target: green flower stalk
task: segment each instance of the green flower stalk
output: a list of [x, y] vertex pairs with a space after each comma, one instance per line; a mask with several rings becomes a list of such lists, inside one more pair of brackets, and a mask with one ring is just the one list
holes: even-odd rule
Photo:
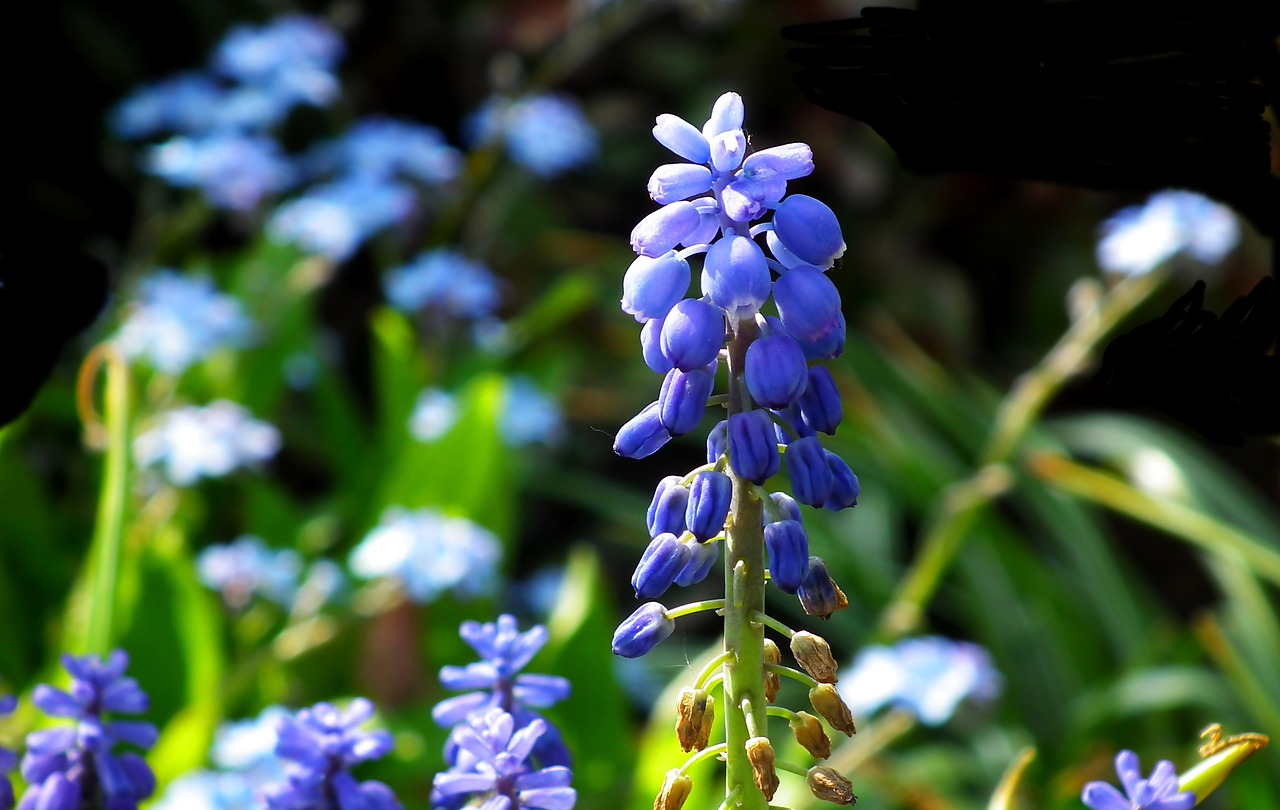
[[[658, 116], [653, 132], [657, 141], [688, 162], [659, 166], [649, 181], [650, 196], [662, 207], [638, 223], [630, 240], [638, 256], [625, 275], [622, 309], [642, 323], [641, 346], [646, 365], [663, 376], [658, 397], [619, 430], [613, 449], [620, 455], [637, 459], [653, 454], [673, 437], [697, 429], [708, 405], [723, 406], [728, 414], [708, 435], [706, 464], [684, 475], [669, 475], [658, 484], [645, 518], [651, 539], [631, 579], [637, 598], [657, 600], [673, 585], [687, 586], [704, 580], [724, 549], [725, 599], [668, 610], [654, 600], [643, 605], [614, 633], [613, 652], [626, 657], [640, 657], [672, 633], [676, 616], [717, 607], [724, 619], [724, 653], [680, 695], [676, 732], [683, 750], [697, 752], [665, 781], [654, 808], [680, 808], [693, 786], [688, 767], [710, 756], [707, 742], [717, 705], [724, 722], [726, 743], [716, 747], [726, 763], [725, 808], [765, 810], [779, 785], [779, 768], [806, 776], [816, 796], [841, 805], [854, 802], [850, 782], [829, 769], [816, 773], [775, 759], [768, 717], [785, 717], [808, 751], [826, 757], [831, 745], [817, 717], [770, 706], [782, 676], [799, 679], [811, 688], [816, 711], [844, 733], [853, 734], [853, 719], [833, 687], [836, 666], [825, 641], [811, 633], [793, 631], [765, 614], [766, 584], [799, 598], [806, 613], [824, 617], [848, 603], [819, 557], [811, 557], [800, 505], [838, 510], [856, 505], [860, 484], [846, 463], [819, 444], [818, 433], [834, 434], [844, 414], [839, 393], [827, 369], [809, 363], [836, 357], [843, 351], [845, 327], [837, 290], [826, 274], [845, 248], [833, 211], [812, 197], [787, 194], [787, 183], [813, 172], [810, 147], [797, 143], [751, 152], [743, 130], [743, 104], [735, 93], [724, 94], [701, 129], [673, 115]], [[766, 637], [766, 628], [782, 633], [805, 674], [782, 665], [779, 645]], [[690, 258], [703, 255], [699, 297], [687, 297], [691, 281]], [[792, 487], [791, 495], [764, 488], [785, 464]], [[716, 395], [715, 380], [721, 361], [727, 366], [727, 392]], [[718, 684], [723, 691], [719, 703], [710, 693]]]

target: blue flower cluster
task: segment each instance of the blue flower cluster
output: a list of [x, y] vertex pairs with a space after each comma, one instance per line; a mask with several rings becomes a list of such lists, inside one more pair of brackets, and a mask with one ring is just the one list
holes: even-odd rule
[[500, 142], [513, 162], [544, 178], [550, 178], [587, 163], [595, 157], [598, 148], [596, 132], [575, 102], [566, 96], [554, 95], [531, 95], [514, 100], [498, 97], [491, 98], [471, 118], [467, 126], [472, 140], [479, 143]]
[[852, 667], [840, 675], [839, 690], [848, 707], [856, 714], [870, 714], [884, 706], [895, 706], [908, 712], [925, 725], [936, 726], [946, 722], [964, 701], [984, 702], [994, 699], [1002, 689], [1002, 680], [986, 650], [975, 644], [938, 637], [920, 637], [901, 641], [891, 647], [873, 645], [861, 649]]
[[1114, 786], [1104, 782], [1089, 782], [1082, 792], [1082, 802], [1091, 810], [1189, 810], [1197, 804], [1195, 793], [1180, 791], [1178, 776], [1171, 761], [1159, 761], [1148, 779], [1142, 778], [1139, 759], [1134, 752], [1126, 750], [1119, 753], [1115, 760], [1115, 768], [1125, 792], [1123, 796]]
[[339, 565], [327, 559], [318, 559], [311, 564], [303, 577], [303, 559], [293, 549], [271, 549], [258, 537], [246, 535], [228, 544], [216, 544], [202, 550], [196, 560], [197, 574], [202, 584], [219, 592], [227, 605], [235, 610], [245, 608], [254, 597], [260, 597], [285, 608], [296, 606], [302, 593], [308, 593], [315, 602], [324, 603], [344, 589], [345, 577]]
[[569, 697], [570, 683], [561, 677], [520, 672], [547, 641], [548, 633], [539, 625], [521, 634], [514, 616], [503, 615], [494, 623], [463, 622], [459, 633], [483, 660], [462, 667], [446, 666], [440, 671], [441, 684], [452, 690], [468, 690], [466, 694], [447, 699], [433, 708], [433, 717], [441, 726], [452, 727], [444, 755], [451, 768], [435, 777], [431, 805], [440, 810], [455, 810], [469, 803], [492, 810], [535, 808], [542, 810], [570, 810], [576, 802], [576, 792], [571, 786], [570, 757], [556, 728], [531, 709], [547, 708]]
[[126, 653], [116, 650], [104, 661], [92, 656], [81, 657], [63, 656], [63, 665], [72, 678], [68, 692], [41, 684], [33, 691], [33, 703], [47, 715], [75, 720], [73, 725], [36, 731], [27, 736], [27, 751], [21, 763], [21, 774], [29, 786], [19, 805], [22, 810], [79, 810], [83, 807], [105, 807], [114, 810], [133, 810], [155, 790], [155, 779], [148, 765], [135, 752], [115, 753], [116, 745], [124, 744], [145, 750], [154, 745], [158, 734], [155, 726], [147, 722], [106, 720], [106, 713], [134, 715], [147, 711], [149, 700], [133, 679], [123, 676], [129, 662]]
[[[518, 448], [537, 444], [554, 445], [563, 438], [565, 427], [560, 409], [556, 402], [527, 377], [518, 375], [507, 379], [504, 400], [499, 419], [499, 428], [502, 438], [509, 446]], [[452, 429], [459, 415], [457, 397], [439, 388], [428, 388], [420, 392], [410, 417], [410, 434], [419, 441], [430, 442], [437, 440]]]
[[169, 269], [163, 269], [142, 280], [139, 286], [140, 301], [132, 305], [115, 341], [126, 357], [143, 359], [154, 368], [166, 374], [177, 375], [224, 347], [239, 348], [247, 342], [252, 326], [238, 299], [218, 292], [211, 279], [206, 277], [188, 276]]
[[385, 784], [375, 781], [358, 782], [350, 771], [358, 764], [382, 758], [393, 748], [393, 740], [389, 733], [381, 730], [368, 732], [358, 729], [373, 716], [373, 705], [367, 700], [359, 698], [352, 701], [344, 712], [327, 703], [321, 703], [280, 720], [277, 727], [278, 739], [274, 752], [285, 761], [285, 781], [268, 786], [263, 792], [268, 810], [400, 810], [401, 804]]
[[428, 507], [411, 511], [398, 507], [386, 510], [380, 523], [353, 550], [348, 561], [353, 574], [363, 578], [389, 577], [397, 581], [411, 600], [420, 603], [432, 602], [445, 591], [452, 590], [463, 596], [480, 594], [494, 581], [501, 550], [498, 539], [489, 531], [465, 518], [448, 516]]
[[153, 806], [154, 810], [241, 810], [263, 806], [261, 795], [264, 786], [284, 780], [284, 770], [274, 751], [278, 740], [277, 728], [287, 713], [283, 708], [273, 706], [263, 711], [257, 718], [224, 724], [217, 731], [210, 757], [217, 770], [201, 770], [187, 774], [173, 781]]
[[408, 264], [392, 270], [384, 284], [387, 298], [394, 307], [404, 312], [416, 312], [424, 309], [458, 320], [479, 320], [493, 315], [500, 301], [500, 289], [498, 280], [484, 264], [470, 260], [450, 248], [425, 251]]
[[136, 438], [133, 447], [135, 459], [140, 466], [156, 465], [162, 467], [168, 480], [178, 486], [190, 486], [202, 478], [222, 477], [239, 467], [261, 463], [274, 456], [279, 449], [281, 440], [278, 430], [269, 424], [255, 420], [244, 406], [226, 400], [218, 400], [203, 407], [190, 406], [168, 411], [158, 417], [155, 425]]
[[[649, 196], [663, 207], [645, 217], [632, 231], [631, 244], [638, 256], [624, 275], [622, 309], [642, 323], [641, 348], [646, 365], [664, 377], [658, 397], [618, 431], [613, 450], [624, 457], [642, 458], [701, 424], [721, 360], [730, 362], [730, 416], [712, 429], [707, 440], [707, 465], [685, 476], [670, 476], [658, 484], [646, 517], [652, 540], [632, 577], [637, 598], [656, 599], [673, 584], [688, 585], [704, 579], [716, 560], [715, 545], [729, 512], [732, 487], [726, 471], [760, 486], [786, 466], [794, 495], [761, 491], [771, 580], [786, 593], [797, 594], [808, 613], [826, 616], [844, 600], [819, 558], [811, 557], [798, 503], [837, 510], [856, 505], [860, 484], [846, 463], [820, 445], [817, 433], [834, 434], [843, 416], [841, 398], [827, 369], [809, 363], [842, 354], [846, 329], [838, 292], [826, 274], [846, 248], [835, 215], [824, 203], [804, 195], [787, 195], [787, 183], [813, 172], [811, 149], [801, 142], [751, 152], [743, 127], [744, 109], [740, 96], [728, 92], [718, 99], [701, 129], [674, 115], [660, 115], [652, 132], [657, 141], [687, 162], [661, 165], [649, 179]], [[661, 605], [645, 604], [617, 630], [613, 651], [628, 658], [643, 654], [671, 630]], [[687, 298], [692, 276], [688, 259], [701, 253], [700, 295]], [[746, 349], [735, 361], [726, 350], [727, 341]], [[771, 299], [776, 315], [764, 311]]]
[[1241, 231], [1238, 219], [1231, 209], [1193, 192], [1183, 191], [1165, 191], [1152, 195], [1143, 205], [1124, 208], [1104, 223], [1096, 251], [1097, 262], [1106, 271], [1122, 275], [1144, 275], [1179, 253], [1185, 253], [1202, 264], [1215, 265], [1221, 262], [1240, 241]]

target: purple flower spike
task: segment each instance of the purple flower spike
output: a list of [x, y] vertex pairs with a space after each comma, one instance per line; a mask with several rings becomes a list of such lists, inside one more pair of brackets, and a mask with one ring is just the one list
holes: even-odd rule
[[860, 485], [857, 477], [840, 457], [830, 451], [824, 450], [824, 455], [832, 476], [832, 487], [830, 496], [821, 506], [833, 511], [837, 511], [857, 505], [857, 499], [860, 493]]
[[672, 436], [684, 435], [696, 428], [705, 414], [708, 400], [713, 392], [717, 362], [713, 361], [704, 368], [685, 372], [675, 368], [666, 374], [658, 398], [660, 419], [663, 425]]
[[809, 375], [803, 352], [795, 340], [785, 334], [756, 339], [747, 349], [744, 372], [748, 390], [753, 400], [760, 406], [771, 409], [784, 409], [799, 398], [808, 385]]
[[754, 315], [768, 298], [770, 291], [770, 276], [766, 260], [762, 251], [754, 241], [744, 236], [731, 236], [715, 242], [706, 254], [702, 276], [702, 290], [716, 306], [724, 310], [730, 318], [740, 320]]
[[721, 533], [724, 528], [732, 498], [732, 483], [728, 476], [718, 472], [703, 472], [695, 476], [691, 485], [685, 520], [688, 529], [701, 544]]
[[642, 323], [652, 319], [665, 317], [673, 306], [683, 298], [690, 284], [690, 268], [686, 261], [677, 257], [672, 250], [658, 257], [638, 256], [629, 267], [624, 277], [621, 308]]
[[695, 543], [691, 545], [691, 554], [690, 559], [683, 570], [676, 577], [675, 584], [685, 587], [695, 584], [705, 579], [718, 558], [719, 543], [706, 542], [708, 543]]
[[433, 806], [456, 807], [471, 798], [475, 806], [493, 810], [516, 810], [527, 807], [542, 810], [557, 810], [574, 807], [577, 792], [569, 786], [573, 774], [564, 766], [535, 768], [529, 761], [537, 758], [537, 752], [551, 728], [544, 719], [534, 718], [527, 722], [497, 707], [486, 711], [474, 713], [455, 729], [450, 740], [458, 749], [457, 760], [453, 768], [436, 776], [433, 783]]
[[658, 317], [647, 320], [641, 330], [641, 345], [643, 358], [647, 366], [657, 373], [664, 374], [674, 368], [672, 362], [662, 353], [660, 341], [661, 334], [665, 318]]
[[646, 216], [632, 231], [631, 246], [637, 254], [650, 257], [658, 257], [672, 249], [700, 224], [701, 216], [693, 204], [687, 201], [680, 201], [670, 203]]
[[778, 237], [790, 252], [804, 261], [820, 268], [829, 268], [835, 259], [844, 254], [845, 246], [837, 219], [831, 209], [819, 200], [805, 195], [791, 195], [778, 206], [773, 218], [774, 229]]
[[676, 304], [664, 320], [660, 338], [660, 348], [662, 353], [676, 368], [687, 371], [704, 367], [716, 359], [724, 340], [725, 325], [723, 315], [713, 304], [701, 299], [686, 299]]
[[648, 185], [649, 196], [656, 202], [663, 205], [705, 193], [711, 189], [713, 176], [710, 169], [705, 166], [688, 163], [665, 164], [657, 168], [651, 176]]
[[820, 341], [838, 327], [841, 318], [839, 294], [834, 285], [824, 273], [812, 266], [799, 266], [784, 273], [773, 285], [773, 294], [783, 323], [788, 333], [799, 341], [813, 343]]
[[834, 483], [834, 477], [824, 450], [816, 437], [807, 437], [795, 441], [789, 444], [785, 455], [786, 466], [792, 483], [792, 490], [796, 500], [811, 506], [822, 507], [832, 495]]
[[680, 157], [695, 164], [706, 164], [710, 162], [710, 153], [707, 139], [695, 126], [673, 114], [662, 114], [657, 117], [652, 133], [658, 142]]
[[795, 594], [799, 588], [809, 560], [807, 535], [801, 523], [791, 520], [785, 520], [765, 525], [764, 537], [769, 559], [770, 580], [786, 593]]
[[364, 732], [358, 729], [373, 715], [373, 705], [365, 699], [355, 699], [344, 712], [327, 703], [321, 703], [280, 720], [276, 753], [285, 762], [285, 782], [266, 787], [264, 794], [268, 810], [308, 810], [318, 808], [360, 807], [369, 810], [399, 810], [401, 805], [388, 788], [380, 782], [358, 783], [349, 770], [358, 764], [382, 758], [393, 746], [391, 735], [385, 731]]
[[1104, 782], [1090, 782], [1083, 790], [1081, 800], [1091, 810], [1189, 810], [1196, 805], [1195, 793], [1179, 791], [1178, 777], [1171, 762], [1167, 761], [1158, 762], [1149, 779], [1142, 779], [1139, 759], [1134, 752], [1126, 750], [1118, 754], [1115, 761], [1116, 771], [1125, 790], [1123, 795], [1113, 786]]
[[728, 421], [729, 462], [732, 469], [740, 476], [757, 484], [761, 484], [779, 470], [780, 462], [772, 421], [767, 411], [754, 410], [731, 415]]
[[676, 475], [664, 477], [659, 483], [646, 514], [646, 523], [651, 538], [663, 533], [682, 534], [686, 528], [685, 517], [689, 496], [689, 488], [680, 485], [681, 477]]
[[646, 602], [618, 626], [612, 640], [612, 653], [625, 658], [636, 658], [644, 655], [659, 643], [671, 635], [675, 626], [674, 620], [669, 617], [664, 606], [656, 602]]
[[819, 366], [808, 370], [806, 388], [799, 400], [799, 412], [804, 425], [811, 431], [834, 435], [843, 417], [842, 401], [833, 379], [826, 368]]
[[655, 598], [662, 595], [675, 581], [676, 576], [681, 572], [691, 557], [691, 552], [687, 544], [681, 542], [673, 533], [663, 533], [654, 538], [646, 549], [633, 574], [631, 581], [637, 598]]
[[655, 401], [647, 406], [638, 414], [620, 428], [615, 438], [613, 449], [617, 455], [634, 459], [641, 459], [653, 454], [672, 438], [670, 434], [662, 424], [659, 412], [659, 403]]

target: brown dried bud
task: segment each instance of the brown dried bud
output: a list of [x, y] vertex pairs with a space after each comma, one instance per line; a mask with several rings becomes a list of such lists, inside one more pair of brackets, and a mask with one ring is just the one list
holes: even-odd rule
[[837, 667], [828, 643], [821, 637], [807, 631], [799, 631], [793, 635], [790, 644], [791, 652], [801, 667], [814, 679], [823, 683], [837, 683], [836, 673]]
[[760, 736], [750, 738], [746, 744], [746, 753], [753, 770], [754, 781], [767, 800], [772, 800], [780, 783], [775, 771], [775, 756], [771, 743], [767, 737]]
[[810, 690], [809, 697], [812, 705], [819, 714], [823, 716], [834, 729], [851, 736], [857, 732], [849, 709], [843, 701], [835, 687], [829, 684], [821, 683]]
[[677, 769], [668, 770], [661, 789], [654, 802], [654, 810], [681, 810], [692, 789], [692, 779]]
[[686, 687], [681, 691], [677, 707], [676, 732], [683, 751], [702, 750], [706, 747], [714, 720], [714, 698], [705, 690]]
[[[769, 704], [774, 702], [781, 685], [781, 678], [777, 673], [769, 671], [766, 666], [764, 677], [764, 687], [766, 700]], [[777, 644], [771, 639], [765, 638], [764, 643], [764, 660], [766, 664], [780, 665], [781, 661], [781, 652]]]
[[831, 743], [821, 723], [816, 717], [805, 712], [801, 711], [796, 713], [794, 718], [789, 723], [797, 741], [802, 746], [814, 757], [820, 759], [827, 759], [831, 753]]
[[848, 779], [833, 769], [825, 766], [815, 766], [808, 771], [806, 781], [813, 795], [820, 800], [837, 805], [847, 806], [856, 804], [857, 798], [852, 791], [852, 784]]

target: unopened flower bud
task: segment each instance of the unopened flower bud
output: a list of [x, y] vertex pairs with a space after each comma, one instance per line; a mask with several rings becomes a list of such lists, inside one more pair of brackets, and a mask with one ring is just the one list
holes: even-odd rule
[[814, 168], [811, 148], [805, 143], [791, 143], [759, 150], [746, 157], [743, 163], [743, 175], [759, 181], [775, 178], [786, 180], [792, 180], [812, 174]]
[[647, 187], [651, 198], [656, 202], [663, 205], [704, 193], [711, 189], [712, 181], [712, 173], [707, 166], [688, 163], [661, 164], [652, 174]]
[[722, 173], [732, 172], [740, 166], [746, 153], [747, 142], [745, 133], [740, 129], [732, 129], [708, 137], [710, 148], [711, 163], [717, 172]]
[[809, 555], [807, 535], [803, 527], [798, 521], [785, 520], [768, 524], [764, 528], [764, 538], [769, 561], [770, 581], [786, 593], [796, 593], [801, 585]]
[[612, 653], [625, 658], [636, 658], [644, 655], [659, 643], [671, 635], [675, 626], [674, 620], [669, 617], [664, 606], [656, 602], [649, 602], [642, 605], [617, 627], [612, 640]]
[[774, 232], [790, 252], [804, 261], [824, 269], [830, 267], [835, 259], [842, 255], [846, 248], [835, 213], [822, 202], [810, 196], [797, 194], [788, 197], [780, 203], [773, 216]]
[[666, 591], [675, 581], [676, 577], [689, 561], [691, 554], [690, 548], [671, 533], [662, 533], [651, 540], [635, 570], [631, 581], [637, 598], [656, 598]]
[[701, 543], [721, 533], [725, 525], [732, 498], [732, 482], [727, 475], [717, 472], [702, 472], [695, 476], [690, 486], [685, 522], [688, 529]]
[[708, 434], [706, 445], [706, 459], [708, 464], [715, 464], [723, 454], [727, 453], [728, 445], [728, 420], [721, 420]]
[[681, 810], [691, 791], [693, 782], [690, 777], [677, 769], [672, 769], [667, 772], [661, 789], [654, 802], [654, 810]]
[[684, 200], [670, 203], [644, 217], [634, 228], [631, 235], [631, 245], [636, 253], [642, 256], [657, 257], [671, 250], [700, 224], [700, 214], [692, 203]]
[[797, 340], [808, 361], [815, 361], [833, 359], [842, 355], [844, 350], [846, 338], [846, 321], [844, 316], [841, 312], [830, 330], [826, 332], [821, 336], [807, 341], [803, 340]]
[[831, 496], [834, 483], [833, 474], [824, 449], [815, 436], [798, 439], [788, 444], [785, 456], [786, 467], [792, 483], [792, 491], [796, 500], [814, 507], [822, 507]]
[[686, 544], [690, 547], [690, 559], [675, 579], [675, 584], [686, 587], [701, 581], [709, 574], [718, 559], [719, 549], [719, 543], [708, 542], [702, 543], [694, 542]]
[[705, 415], [708, 399], [713, 391], [717, 364], [714, 359], [704, 368], [685, 371], [674, 368], [666, 374], [658, 397], [660, 421], [672, 436], [679, 436], [694, 430]]
[[826, 501], [823, 506], [829, 510], [836, 511], [857, 505], [857, 499], [860, 493], [860, 485], [857, 477], [839, 456], [829, 451], [824, 451], [827, 464], [833, 475], [833, 485], [830, 497]]
[[714, 103], [711, 115], [704, 125], [701, 131], [704, 137], [709, 140], [715, 135], [732, 130], [741, 129], [744, 121], [745, 107], [740, 95], [731, 91], [723, 94]]
[[810, 702], [817, 712], [824, 717], [834, 729], [850, 736], [856, 733], [854, 722], [850, 711], [834, 686], [828, 683], [821, 683], [811, 689], [809, 693]]
[[681, 484], [681, 476], [671, 475], [663, 478], [657, 486], [646, 515], [646, 524], [651, 538], [663, 533], [671, 533], [678, 536], [685, 531], [685, 521], [684, 517], [688, 502], [689, 490]]
[[798, 593], [802, 606], [806, 614], [826, 619], [835, 612], [848, 607], [848, 599], [831, 577], [823, 561], [818, 557], [812, 556], [801, 579]]
[[762, 407], [773, 409], [783, 409], [795, 402], [805, 390], [808, 382], [808, 367], [802, 350], [793, 338], [784, 334], [757, 338], [747, 349], [744, 370], [745, 381], [752, 399]]
[[653, 454], [671, 439], [671, 435], [662, 424], [659, 411], [659, 404], [655, 401], [647, 406], [639, 413], [620, 428], [615, 438], [613, 449], [617, 455], [628, 458], [641, 459]]
[[807, 771], [806, 782], [814, 796], [822, 801], [843, 806], [850, 806], [856, 804], [857, 797], [852, 793], [852, 782], [830, 767], [824, 766], [816, 766]]
[[777, 177], [762, 179], [754, 179], [740, 173], [724, 187], [720, 196], [723, 206], [723, 212], [728, 218], [742, 222], [755, 220], [764, 215], [771, 203], [776, 203], [786, 194], [786, 181]]
[[771, 639], [765, 638], [764, 643], [764, 659], [765, 665], [764, 690], [767, 703], [773, 703], [781, 686], [781, 678], [777, 673], [769, 670], [768, 665], [781, 665], [781, 653], [777, 644]]
[[713, 197], [703, 197], [691, 201], [699, 208], [701, 219], [700, 225], [687, 235], [681, 244], [687, 247], [698, 245], [708, 245], [715, 240], [719, 233], [721, 225], [717, 204]]
[[816, 344], [838, 327], [841, 310], [839, 293], [827, 275], [817, 268], [809, 265], [803, 265], [784, 272], [773, 285], [773, 295], [782, 321], [789, 335], [802, 343]]
[[799, 399], [798, 406], [802, 422], [811, 431], [834, 435], [843, 417], [843, 409], [841, 397], [828, 369], [822, 366], [815, 366], [808, 370], [806, 387]]
[[777, 507], [782, 517], [775, 516], [772, 518], [768, 517], [768, 510], [765, 511], [766, 516], [763, 523], [767, 524], [781, 520], [793, 520], [802, 524], [802, 515], [798, 503], [787, 494], [783, 492], [770, 493], [771, 499]]
[[714, 698], [705, 690], [686, 687], [680, 693], [677, 707], [676, 732], [682, 751], [705, 750], [714, 721]]
[[683, 299], [690, 283], [690, 269], [688, 263], [671, 251], [656, 257], [639, 256], [633, 261], [624, 275], [621, 307], [623, 311], [634, 316], [636, 320], [643, 323], [651, 319], [664, 317], [676, 303]]
[[701, 281], [703, 294], [733, 319], [741, 319], [753, 316], [769, 297], [771, 288], [770, 273], [762, 249], [751, 239], [741, 234], [722, 238], [713, 243], [705, 256]]
[[831, 742], [818, 718], [803, 711], [799, 711], [788, 723], [798, 743], [817, 759], [827, 759], [831, 753]]
[[718, 353], [724, 341], [724, 319], [721, 311], [705, 300], [692, 298], [679, 301], [665, 317], [660, 337], [660, 348], [662, 353], [675, 367], [686, 371], [705, 367], [717, 359]]
[[657, 116], [652, 132], [654, 137], [659, 143], [686, 160], [696, 164], [707, 164], [710, 160], [709, 146], [706, 138], [695, 126], [673, 114], [664, 114]]
[[747, 412], [732, 414], [728, 421], [729, 462], [732, 469], [740, 476], [757, 484], [762, 484], [779, 470], [780, 462], [772, 422], [767, 411], [753, 410]]
[[746, 743], [746, 753], [753, 770], [754, 781], [767, 800], [772, 800], [780, 783], [775, 771], [775, 755], [768, 737], [758, 736], [749, 739]]
[[828, 642], [821, 637], [807, 631], [798, 631], [791, 637], [790, 650], [798, 663], [806, 673], [821, 683], [837, 683], [837, 665], [832, 655]]
[[664, 374], [674, 368], [673, 363], [661, 352], [660, 338], [665, 319], [661, 317], [655, 317], [646, 321], [640, 332], [640, 339], [643, 359], [648, 367], [657, 373]]

